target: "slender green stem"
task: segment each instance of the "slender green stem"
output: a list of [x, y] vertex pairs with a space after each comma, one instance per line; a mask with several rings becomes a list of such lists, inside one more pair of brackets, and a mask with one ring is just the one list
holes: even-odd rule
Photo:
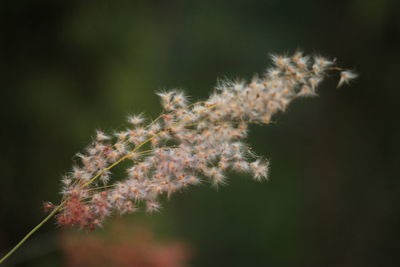
[[[50, 219], [58, 212], [63, 208], [65, 201], [64, 201], [57, 207], [46, 217], [27, 234], [24, 237], [21, 241], [17, 244], [5, 255], [0, 259], [0, 265], [19, 248], [24, 242], [40, 228]], [[146, 140], [138, 146], [134, 148], [131, 152], [117, 161], [113, 164], [106, 168], [101, 171], [90, 180], [90, 181], [83, 185], [83, 187], [85, 187], [94, 182], [101, 174], [117, 165], [124, 160], [130, 156], [144, 145], [162, 133], [160, 132]]]
[[[60, 211], [64, 206], [66, 200], [64, 200], [46, 217], [27, 234], [21, 239], [19, 243], [14, 246], [11, 250], [0, 259], [0, 265], [19, 248], [29, 238], [50, 219]], [[129, 153], [112, 164], [109, 167], [105, 168], [99, 172], [89, 181], [82, 186], [85, 187], [91, 184], [106, 171], [109, 170], [123, 161], [128, 158], [146, 144], [152, 140], [160, 135], [165, 130], [161, 130], [161, 131], [150, 137], [137, 146], [131, 151]], [[185, 121], [191, 117], [186, 117], [173, 124], [176, 125]], [[158, 120], [163, 116], [161, 115], [155, 119], [151, 124], [152, 124]], [[151, 150], [142, 151], [143, 154], [150, 152]], [[212, 108], [217, 104], [214, 104], [207, 107], [208, 108]], [[193, 105], [197, 103], [191, 104]]]
[[62, 202], [60, 205], [55, 208], [52, 212], [48, 214], [49, 215], [42, 220], [42, 221], [20, 240], [20, 242], [13, 247], [9, 252], [0, 259], [0, 264], [1, 264], [18, 249], [28, 238], [32, 235], [43, 225], [59, 211], [63, 206], [65, 202]]
[[141, 144], [136, 147], [130, 152], [126, 155], [122, 157], [118, 160], [109, 166], [110, 167], [105, 168], [98, 173], [89, 181], [82, 186], [85, 187], [91, 184], [106, 171], [112, 169], [112, 168], [120, 163], [131, 156], [139, 149], [146, 144], [161, 134], [161, 130], [160, 132], [147, 139], [141, 143]]

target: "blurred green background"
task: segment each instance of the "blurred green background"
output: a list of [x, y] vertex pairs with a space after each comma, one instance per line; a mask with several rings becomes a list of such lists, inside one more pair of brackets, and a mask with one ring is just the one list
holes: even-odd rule
[[[399, 121], [400, 89], [398, 83], [400, 67], [400, 2], [395, 0], [319, 0], [153, 1], [22, 1], [2, 1], [0, 8], [1, 145], [0, 160], [0, 250], [2, 254], [12, 246], [42, 218], [41, 201], [48, 200], [58, 203], [59, 177], [71, 168], [73, 156], [90, 142], [95, 129], [100, 128], [110, 132], [123, 126], [127, 114], [143, 112], [154, 117], [161, 111], [155, 91], [166, 88], [184, 88], [194, 100], [206, 98], [216, 83], [218, 77], [251, 78], [254, 73], [263, 71], [269, 63], [268, 53], [290, 53], [299, 48], [307, 52], [338, 58], [339, 65], [356, 69], [361, 77], [351, 86], [336, 90], [337, 76], [331, 77], [320, 87], [320, 97], [296, 101], [287, 112], [276, 117], [277, 123], [264, 127], [252, 127], [249, 141], [257, 152], [271, 160], [271, 181], [260, 183], [232, 174], [229, 185], [216, 190], [206, 184], [175, 195], [168, 201], [164, 201], [162, 213], [156, 215], [136, 214], [125, 218], [134, 226], [138, 222], [148, 226], [159, 240], [178, 240], [188, 245], [192, 252], [186, 266], [399, 266], [400, 208], [400, 189], [399, 168], [400, 132]], [[67, 257], [61, 248], [58, 236], [63, 230], [57, 228], [52, 221], [45, 226], [8, 261], [8, 266], [66, 266]], [[95, 233], [80, 232], [84, 235], [100, 234], [108, 232], [107, 227]]]

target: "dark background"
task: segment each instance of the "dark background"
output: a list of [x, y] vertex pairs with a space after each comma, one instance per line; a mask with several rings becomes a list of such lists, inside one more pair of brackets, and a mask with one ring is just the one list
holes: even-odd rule
[[[100, 128], [110, 132], [124, 125], [126, 114], [143, 112], [154, 117], [161, 111], [154, 91], [165, 88], [184, 88], [194, 100], [207, 98], [218, 77], [237, 77], [250, 79], [254, 73], [263, 71], [269, 63], [268, 53], [290, 53], [299, 48], [309, 52], [337, 58], [339, 65], [354, 68], [361, 76], [349, 87], [336, 90], [337, 76], [330, 77], [319, 89], [320, 97], [298, 100], [290, 106], [287, 112], [276, 117], [277, 123], [262, 127], [252, 127], [249, 141], [257, 152], [271, 160], [271, 181], [260, 183], [232, 174], [229, 185], [218, 190], [204, 185], [173, 196], [170, 201], [164, 201], [161, 215], [129, 215], [131, 221], [140, 220], [149, 225], [160, 238], [184, 240], [194, 251], [188, 266], [399, 266], [400, 208], [399, 154], [400, 142], [399, 112], [400, 2], [395, 0], [320, 0], [154, 1], [53, 1], [1, 1], [0, 6], [1, 147], [0, 160], [0, 250], [3, 254], [44, 217], [41, 207], [41, 200], [59, 201], [60, 176], [69, 170], [75, 153], [82, 150], [90, 141], [95, 129]], [[62, 231], [52, 223], [47, 224], [10, 259], [9, 266], [64, 266], [65, 258], [56, 237]]]

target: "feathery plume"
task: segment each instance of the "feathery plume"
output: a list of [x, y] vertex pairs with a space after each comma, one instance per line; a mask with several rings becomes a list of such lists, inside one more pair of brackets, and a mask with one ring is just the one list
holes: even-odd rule
[[[227, 183], [226, 171], [232, 170], [249, 174], [257, 181], [268, 179], [269, 164], [268, 160], [256, 156], [245, 143], [249, 123], [268, 124], [273, 116], [286, 108], [291, 101], [299, 97], [311, 97], [316, 95], [316, 90], [329, 70], [341, 70], [338, 86], [348, 82], [358, 76], [352, 72], [336, 67], [334, 61], [320, 56], [311, 57], [297, 51], [292, 57], [272, 55], [273, 66], [266, 71], [264, 75], [254, 78], [250, 83], [230, 81], [221, 82], [213, 93], [207, 100], [189, 104], [186, 95], [180, 90], [158, 92], [164, 110], [158, 118], [146, 126], [143, 114], [128, 117], [129, 129], [114, 133], [114, 139], [99, 130], [93, 143], [86, 149], [86, 153], [78, 154], [81, 161], [68, 175], [63, 177], [63, 207], [56, 216], [58, 224], [91, 229], [101, 226], [106, 217], [116, 212], [121, 214], [136, 212], [143, 203], [147, 212], [157, 212], [161, 208], [158, 199], [161, 194], [170, 195], [178, 191], [206, 180], [216, 186]], [[118, 182], [110, 185], [111, 169], [122, 161], [131, 161], [130, 167], [126, 171], [126, 177]]]
[[[0, 260], [0, 265], [11, 255], [34, 233], [54, 215], [60, 226], [75, 226], [92, 230], [101, 226], [105, 219], [114, 213], [126, 214], [136, 212], [142, 205], [147, 212], [158, 212], [161, 207], [158, 200], [159, 196], [165, 194], [169, 196], [173, 193], [208, 180], [214, 187], [227, 183], [227, 171], [231, 170], [251, 175], [256, 182], [268, 179], [269, 161], [255, 155], [245, 143], [248, 133], [248, 124], [269, 124], [275, 114], [286, 110], [287, 106], [296, 98], [316, 96], [316, 90], [329, 71], [340, 71], [338, 87], [348, 83], [358, 76], [353, 72], [336, 66], [335, 61], [319, 56], [309, 57], [298, 51], [292, 56], [272, 56], [273, 65], [262, 76], [253, 78], [250, 82], [228, 81], [220, 82], [208, 99], [190, 104], [186, 95], [180, 90], [158, 92], [164, 112], [145, 126], [143, 114], [128, 117], [129, 128], [109, 135], [97, 129], [94, 141], [81, 153], [77, 154], [78, 164], [74, 165], [71, 171], [62, 177], [62, 202], [58, 206], [48, 202], [43, 202], [43, 208], [50, 213], [4, 256]], [[126, 170], [126, 177], [110, 184], [112, 169], [123, 161], [131, 162]]]

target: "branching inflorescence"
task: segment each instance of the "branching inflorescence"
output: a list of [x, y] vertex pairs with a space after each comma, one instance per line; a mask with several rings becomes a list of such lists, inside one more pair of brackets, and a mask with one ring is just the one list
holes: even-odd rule
[[[93, 229], [101, 225], [105, 218], [114, 213], [133, 213], [143, 202], [148, 212], [158, 211], [160, 207], [158, 197], [163, 194], [169, 195], [186, 187], [198, 184], [207, 179], [215, 186], [226, 183], [226, 171], [230, 170], [247, 173], [258, 181], [268, 178], [268, 161], [256, 156], [243, 141], [247, 136], [249, 123], [268, 124], [274, 114], [284, 110], [294, 98], [315, 96], [316, 89], [328, 71], [340, 71], [339, 87], [357, 76], [353, 72], [336, 67], [335, 62], [319, 56], [310, 57], [298, 52], [291, 56], [271, 56], [274, 64], [263, 76], [254, 78], [250, 83], [229, 81], [220, 83], [212, 94], [207, 100], [190, 104], [182, 91], [176, 90], [158, 93], [164, 110], [158, 118], [149, 122], [141, 115], [132, 116], [128, 118], [129, 127], [110, 136], [98, 129], [94, 142], [82, 153], [77, 154], [81, 163], [77, 165], [62, 179], [63, 185], [62, 194], [63, 200], [57, 211], [56, 219], [59, 225], [72, 226]], [[123, 161], [130, 161], [130, 165], [126, 170], [126, 178], [110, 185], [111, 169]]]
[[[81, 228], [92, 229], [101, 226], [106, 218], [114, 213], [133, 213], [144, 203], [148, 212], [158, 211], [160, 207], [158, 200], [159, 196], [164, 194], [169, 195], [189, 186], [198, 184], [209, 179], [214, 186], [226, 183], [226, 172], [230, 170], [250, 174], [255, 180], [260, 181], [268, 178], [268, 161], [256, 156], [244, 142], [247, 136], [249, 123], [268, 124], [274, 114], [285, 110], [291, 101], [300, 97], [311, 97], [316, 95], [316, 89], [329, 71], [341, 72], [338, 87], [349, 82], [358, 76], [354, 72], [337, 67], [335, 62], [320, 56], [305, 56], [299, 51], [292, 56], [272, 56], [273, 65], [260, 77], [254, 77], [250, 83], [229, 81], [221, 82], [207, 100], [190, 104], [182, 91], [176, 90], [158, 93], [163, 107], [162, 115], [149, 122], [142, 115], [128, 116], [129, 127], [122, 131], [116, 132], [112, 136], [98, 130], [93, 143], [82, 153], [78, 153], [79, 163], [74, 166], [71, 172], [63, 177], [62, 202], [56, 206], [48, 202], [44, 203], [45, 210], [52, 211], [16, 245], [0, 259], [0, 265], [11, 255], [34, 233], [51, 218], [55, 215], [59, 226], [77, 226]], [[126, 172], [126, 178], [110, 185], [111, 169], [123, 162], [130, 162]]]

